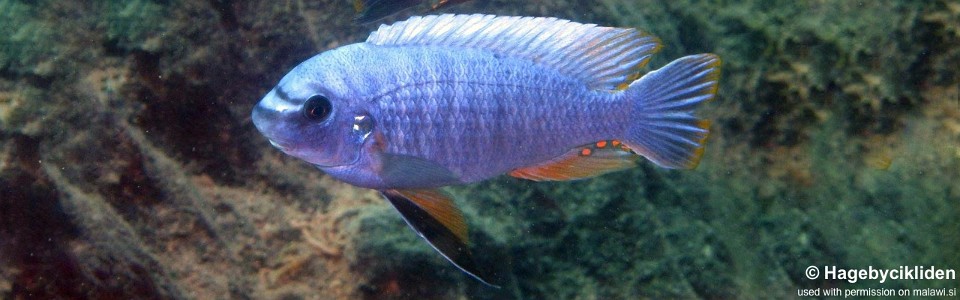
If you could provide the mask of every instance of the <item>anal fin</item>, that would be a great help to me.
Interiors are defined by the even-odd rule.
[[[508,174],[512,176],[537,181],[560,181],[581,179],[593,177],[616,171],[627,169],[636,166],[638,157],[617,140],[610,140],[575,148],[566,153],[552,160],[539,164],[514,170]]]
[[[436,250],[449,261],[463,271],[487,285],[498,288],[481,275],[469,248],[468,231],[463,215],[453,202],[450,196],[438,190],[385,190],[380,192],[394,207],[401,215],[408,225],[422,237]]]

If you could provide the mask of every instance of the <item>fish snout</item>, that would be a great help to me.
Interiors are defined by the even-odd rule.
[[[263,100],[258,103],[253,109],[251,117],[254,124],[258,131],[268,139],[273,146],[285,152],[289,152],[293,150],[294,144],[286,138],[286,134],[284,131],[285,126],[283,126],[286,116],[289,112],[280,111],[271,106],[269,101]]]

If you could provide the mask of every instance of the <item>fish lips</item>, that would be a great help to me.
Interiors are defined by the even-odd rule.
[[[264,100],[256,105],[253,109],[251,117],[254,124],[258,131],[267,138],[274,147],[289,154],[297,149],[296,144],[289,137],[285,137],[285,132],[289,132],[288,126],[284,126],[284,119],[289,118],[289,114],[296,112],[291,110],[281,111],[270,106],[268,101]]]

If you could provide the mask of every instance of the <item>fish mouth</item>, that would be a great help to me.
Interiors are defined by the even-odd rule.
[[[317,167],[327,168],[331,168],[349,166],[355,164],[359,159],[344,163],[332,163],[324,161],[319,161],[312,159],[310,153],[301,153],[297,152],[297,147],[293,145],[284,145],[280,143],[273,140],[269,140],[270,144],[275,148],[290,156],[294,157],[309,163]]]
[[[346,167],[354,165],[359,162],[364,150],[361,149],[359,154],[355,156],[349,161],[342,161],[338,159],[341,157],[328,157],[321,152],[320,153],[314,152],[309,150],[309,147],[303,148],[298,147],[298,145],[286,145],[273,140],[269,140],[271,145],[277,149],[290,156],[294,157],[321,168],[331,168]],[[298,150],[303,149],[303,151]]]
[[[283,142],[283,136],[285,112],[275,109],[272,104],[274,92],[272,90],[265,98],[255,105],[252,111],[251,116],[254,126],[261,134],[267,138],[271,145],[285,153],[290,154],[296,150],[295,143]]]
[[[277,142],[273,140],[269,140],[270,144],[274,147],[280,150],[285,153],[289,153],[294,151],[296,147],[291,146],[287,146]]]

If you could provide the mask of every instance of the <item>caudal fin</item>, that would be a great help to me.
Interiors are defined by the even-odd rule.
[[[699,119],[692,114],[698,105],[714,98],[717,91],[721,62],[718,56],[711,54],[700,54],[683,57],[672,62],[658,70],[648,73],[630,85],[626,91],[627,97],[633,104],[633,120],[626,133],[623,142],[634,151],[662,167],[669,168],[696,168],[703,153],[703,144],[709,132],[709,121]]]

